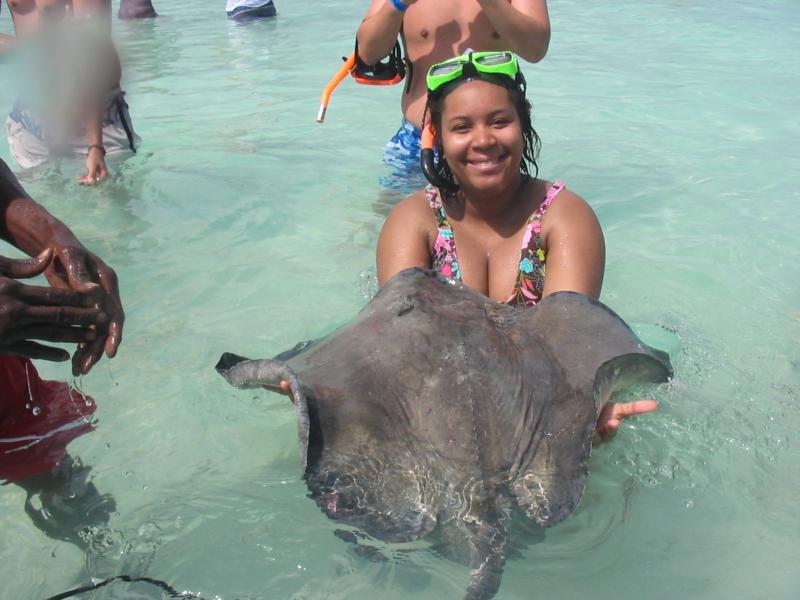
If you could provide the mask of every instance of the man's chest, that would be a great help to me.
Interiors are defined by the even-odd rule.
[[[408,10],[403,23],[403,30],[409,55],[412,62],[420,60],[430,64],[449,58],[462,53],[469,48],[476,50],[487,50],[502,49],[503,42],[476,0],[419,0]]]

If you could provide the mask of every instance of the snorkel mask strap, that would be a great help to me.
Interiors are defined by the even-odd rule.
[[[515,77],[515,82],[517,86],[523,97],[527,96],[526,95],[527,89],[527,82],[521,69],[520,69]]]
[[[351,74],[357,83],[368,85],[394,85],[400,82],[406,75],[406,61],[404,57],[404,52],[399,40],[395,44],[392,50],[385,61],[379,61],[375,64],[369,65],[361,60],[358,50],[358,40],[356,40],[354,52],[356,59],[355,65],[351,72]]]
[[[435,160],[435,132],[432,122],[427,118],[423,127],[421,138],[420,165],[425,178],[433,185],[448,192],[456,192],[460,187],[442,176]]]

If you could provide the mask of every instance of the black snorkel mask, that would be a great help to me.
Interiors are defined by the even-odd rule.
[[[344,63],[323,90],[320,106],[316,119],[318,123],[323,123],[331,95],[338,85],[349,73],[357,83],[365,85],[394,85],[401,82],[408,72],[410,81],[411,73],[411,65],[406,59],[399,38],[392,51],[386,59],[370,66],[360,59],[358,52],[358,43],[356,39],[354,52],[348,57],[343,57]],[[406,91],[410,88],[407,84]]]

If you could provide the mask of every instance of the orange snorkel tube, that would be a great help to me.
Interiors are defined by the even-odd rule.
[[[356,65],[356,54],[354,51],[345,61],[342,66],[328,83],[324,89],[322,94],[320,107],[316,119],[317,123],[323,123],[331,95],[336,88],[347,75],[352,72]]]
[[[420,167],[425,177],[430,183],[439,188],[453,192],[458,190],[458,185],[455,185],[441,175],[435,161],[435,132],[432,122],[426,118],[422,131],[420,143],[421,148],[420,153]]]
[[[395,45],[386,62],[378,62],[372,65],[368,65],[361,61],[358,54],[358,44],[356,40],[354,52],[347,58],[343,57],[344,63],[325,87],[322,95],[320,107],[316,119],[317,123],[323,123],[331,95],[336,88],[347,75],[351,74],[357,83],[367,85],[393,85],[402,81],[406,73],[406,66],[402,48],[399,40]]]

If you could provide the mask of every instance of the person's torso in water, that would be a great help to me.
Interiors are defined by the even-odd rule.
[[[431,65],[460,55],[470,48],[482,51],[507,49],[508,44],[503,41],[486,16],[476,0],[420,0],[411,7],[404,19],[402,32],[406,43],[407,57],[413,65],[413,76],[409,90],[402,96],[402,109],[406,118],[416,126],[420,127],[427,95],[426,74]]]
[[[119,89],[121,67],[117,53],[111,41],[103,21],[95,19],[72,19],[64,9],[64,2],[35,0],[9,0],[16,30],[20,40],[19,85],[18,91],[22,106],[32,110],[54,139],[68,138],[78,130],[84,121],[87,101],[104,103],[105,98]]]

